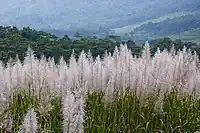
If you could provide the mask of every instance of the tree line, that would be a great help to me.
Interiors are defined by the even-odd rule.
[[[104,38],[98,38],[95,36],[83,37],[77,33],[73,39],[66,35],[61,38],[46,32],[42,31],[37,31],[29,27],[25,27],[20,29],[14,26],[13,27],[9,26],[6,27],[0,26],[0,60],[4,63],[8,62],[9,58],[15,58],[17,54],[19,58],[22,62],[26,54],[27,48],[30,46],[34,51],[35,57],[40,58],[42,54],[48,57],[54,57],[56,63],[62,55],[66,61],[68,61],[73,51],[76,57],[77,57],[83,49],[86,52],[91,51],[93,57],[95,57],[99,54],[101,58],[105,53],[105,51],[113,53],[115,46],[119,47],[121,43],[122,44],[127,44],[127,47],[131,49],[133,55],[140,56],[144,44],[137,44],[131,40],[125,41],[120,40],[118,37],[116,40],[114,36],[110,37],[108,36]],[[188,42],[183,42],[179,40],[172,41],[171,39],[166,37],[166,38],[157,39],[157,40],[150,42],[152,56],[159,46],[162,51],[165,48],[170,49],[173,43],[176,50],[181,49],[185,46],[192,49],[192,50],[196,50],[198,55],[200,55],[200,46],[194,43]]]

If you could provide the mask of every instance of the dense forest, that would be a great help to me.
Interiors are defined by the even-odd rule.
[[[35,53],[34,53],[37,58],[40,58],[43,53],[47,57],[53,57],[57,63],[61,55],[67,62],[70,57],[73,49],[76,57],[83,50],[86,52],[91,51],[93,58],[100,54],[101,58],[105,53],[105,51],[113,53],[115,46],[119,46],[126,43],[128,47],[132,50],[132,54],[135,55],[140,56],[142,48],[144,44],[137,44],[130,40],[123,42],[118,37],[112,36],[108,36],[104,38],[98,38],[94,36],[87,37],[83,37],[78,33],[75,34],[73,39],[66,35],[61,38],[46,32],[42,31],[37,31],[28,27],[25,27],[21,30],[16,27],[7,26],[7,27],[0,26],[0,59],[4,64],[8,61],[10,57],[15,58],[17,53],[20,60],[24,60],[28,46],[29,46],[33,49]],[[173,41],[166,37],[152,41],[148,41],[151,45],[151,51],[153,56],[158,46],[162,50],[166,47],[169,51],[173,43],[176,50],[181,49],[185,46],[188,48],[191,48],[191,50],[196,50],[198,55],[200,55],[200,46],[194,43],[188,42],[182,42],[181,40],[177,40]]]

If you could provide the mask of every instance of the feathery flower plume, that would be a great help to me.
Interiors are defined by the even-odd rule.
[[[20,129],[19,133],[37,133],[38,131],[37,132],[38,128],[38,125],[37,120],[36,113],[33,108],[32,108],[28,110],[25,117],[24,116],[24,120],[20,128]]]
[[[71,92],[64,97],[63,102],[63,115],[64,119],[63,124],[63,132],[66,133],[84,133],[83,123],[84,121],[84,99],[82,95],[78,92]]]

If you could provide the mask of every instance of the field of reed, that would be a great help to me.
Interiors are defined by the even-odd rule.
[[[72,54],[68,64],[61,56],[59,64],[55,64],[54,59],[42,56],[40,60],[35,58],[34,52],[28,47],[26,59],[21,63],[16,54],[16,59],[12,59],[5,65],[0,62],[0,133],[192,133],[197,132],[200,128],[200,72],[199,59],[196,53],[193,53],[185,48],[176,52],[172,47],[170,51],[165,50],[161,51],[158,49],[155,55],[151,56],[149,43],[146,42],[141,57],[134,57],[126,45],[122,45],[118,48],[116,47],[113,54],[105,52],[104,58],[97,57],[93,58],[90,52],[81,52],[78,59]]]

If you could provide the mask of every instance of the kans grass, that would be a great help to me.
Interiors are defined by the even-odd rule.
[[[86,53],[82,52],[77,61],[73,53],[68,64],[61,58],[59,64],[55,64],[53,58],[46,59],[43,55],[40,60],[34,58],[34,53],[29,47],[25,60],[21,63],[16,55],[16,60],[10,60],[5,67],[1,62],[0,69],[0,132],[5,133],[87,133],[186,133],[192,133],[197,132],[200,128],[200,72],[198,56],[185,48],[177,52],[172,48],[170,52],[157,50],[157,52],[152,58],[150,55],[149,43],[146,43],[141,57],[139,58],[132,56],[131,52],[126,45],[121,45],[120,48],[116,48],[113,54],[105,52],[104,58],[97,57],[94,60],[90,52]]]

